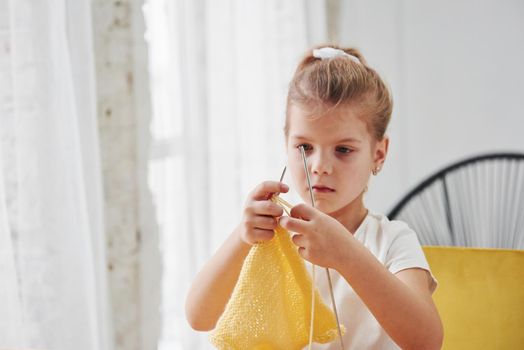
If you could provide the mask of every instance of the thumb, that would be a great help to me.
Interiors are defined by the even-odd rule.
[[[290,216],[294,218],[299,218],[306,221],[310,221],[315,215],[315,209],[311,206],[304,203],[302,203],[295,206],[291,209]]]

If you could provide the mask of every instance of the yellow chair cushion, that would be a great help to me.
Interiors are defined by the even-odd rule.
[[[433,296],[444,326],[444,340],[443,349],[524,349],[524,250],[488,249],[452,247],[433,247],[425,246],[423,248],[430,267],[439,284]]]
[[[239,278],[224,312],[210,336],[210,341],[219,349],[236,350],[247,350],[251,349],[264,350],[286,349],[285,350],[301,349],[309,343],[312,283],[303,261],[292,242],[287,231],[280,227],[275,232],[274,238],[267,242],[254,245],[245,260]],[[324,304],[316,290],[315,301],[314,334],[313,342],[326,343],[338,338],[336,318],[333,312]]]

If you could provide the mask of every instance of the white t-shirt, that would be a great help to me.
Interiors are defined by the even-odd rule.
[[[430,271],[429,266],[415,232],[405,223],[400,221],[390,221],[386,216],[370,212],[356,231],[354,237],[371,251],[371,252],[390,272],[395,273],[408,268],[420,268]],[[377,350],[400,349],[382,328],[372,314],[344,278],[336,271],[331,269],[330,272],[337,309],[340,321],[346,328],[346,332],[343,337],[345,350]],[[332,306],[328,283],[325,269],[317,266],[315,272],[316,285],[325,303],[331,308]],[[312,348],[316,350],[340,350],[340,342],[338,339],[328,344],[313,344]],[[436,288],[436,280],[432,277],[431,292]],[[307,265],[311,268],[311,264]]]

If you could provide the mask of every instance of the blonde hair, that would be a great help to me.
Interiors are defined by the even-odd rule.
[[[366,123],[368,130],[375,140],[382,140],[386,131],[392,112],[393,102],[388,88],[375,70],[368,66],[360,51],[354,48],[340,48],[330,44],[329,47],[342,50],[346,53],[357,58],[361,63],[347,57],[341,56],[325,59],[320,59],[313,56],[313,49],[308,52],[299,64],[290,83],[287,99],[286,116],[284,131],[287,138],[289,130],[289,114],[291,105],[312,108],[314,115],[318,113],[317,108],[328,109],[347,104],[357,104],[361,116]]]

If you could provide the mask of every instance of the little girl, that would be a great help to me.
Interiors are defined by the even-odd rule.
[[[273,193],[287,192],[289,187],[279,182],[267,181],[256,187],[247,198],[241,222],[217,252],[198,274],[189,292],[186,303],[186,315],[193,329],[204,331],[212,330],[222,313],[236,283],[245,257],[253,244],[272,239],[277,224],[293,233],[292,240],[302,257],[315,265],[330,268],[335,298],[340,321],[347,329],[344,338],[345,349],[440,349],[444,337],[441,322],[431,296],[436,286],[416,235],[406,224],[369,211],[364,205],[363,198],[371,174],[378,175],[387,156],[389,140],[385,133],[392,111],[392,98],[383,81],[356,49],[341,49],[333,46],[314,49],[306,55],[299,65],[291,82],[287,100],[285,131],[288,164],[297,192],[306,203],[310,203],[309,189],[300,148],[305,151],[316,207],[306,204],[299,204],[292,209],[290,217],[283,216],[282,208],[268,200]],[[329,289],[324,273],[317,273],[316,285],[325,301],[330,300]],[[315,349],[340,349],[339,341],[324,345],[315,344]]]

